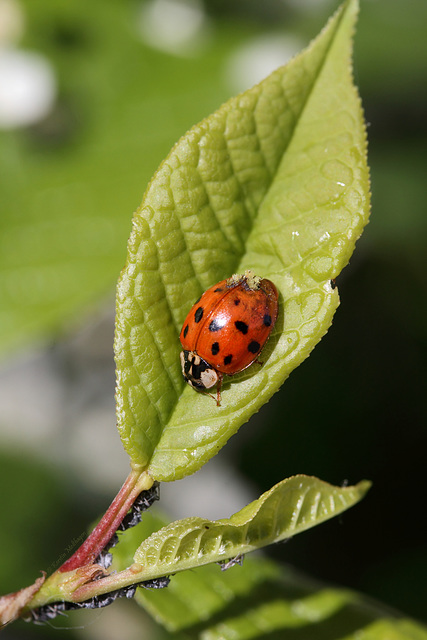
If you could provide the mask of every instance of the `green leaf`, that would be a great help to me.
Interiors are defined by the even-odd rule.
[[[306,598],[299,598],[291,601],[278,597],[265,604],[259,604],[239,616],[233,617],[209,628],[200,635],[201,640],[246,640],[266,637],[270,640],[307,640],[330,638],[337,640],[427,640],[427,630],[420,624],[410,620],[394,618],[387,612],[378,607],[376,613],[379,619],[372,621],[374,613],[356,594],[347,593],[343,590],[333,589],[323,589]]]
[[[209,628],[208,621],[239,599],[252,598],[253,593],[259,592],[270,584],[277,581],[280,575],[280,569],[274,563],[247,556],[242,565],[237,565],[235,570],[221,571],[219,567],[214,565],[205,565],[194,570],[180,573],[172,578],[167,588],[162,590],[154,590],[139,588],[135,595],[136,601],[154,618],[168,629],[174,631],[184,629],[202,623]]]
[[[351,487],[336,487],[312,477],[299,475],[282,481],[261,496],[228,519],[212,521],[197,517],[193,517],[174,522],[153,534],[140,545],[134,556],[134,560],[142,566],[143,579],[165,575],[206,564],[227,560],[293,536],[326,520],[342,512],[359,501],[369,489],[370,483],[365,481]]]
[[[224,572],[211,565],[174,576],[167,589],[157,590],[138,589],[135,598],[158,622],[173,632],[193,628],[196,632],[191,637],[207,640],[243,640],[266,637],[270,640],[313,640],[329,638],[352,640],[427,640],[427,629],[420,624],[402,617],[379,603],[373,603],[362,595],[343,588],[333,588],[302,576],[291,567],[276,564],[265,557],[246,557],[243,565]]]
[[[357,10],[357,0],[348,0],[307,50],[252,89],[224,104],[220,109],[192,129],[177,143],[150,183],[133,221],[126,264],[118,283],[115,349],[117,369],[117,420],[121,438],[134,466],[145,468],[157,480],[174,480],[196,471],[222,447],[244,422],[266,402],[327,331],[340,299],[330,282],[345,267],[369,215],[369,185],[364,124],[359,99],[351,77],[352,36]],[[248,268],[274,281],[280,292],[280,314],[274,332],[262,356],[264,366],[250,368],[224,383],[221,407],[184,384],[180,370],[178,333],[189,308],[205,289],[225,277]]]

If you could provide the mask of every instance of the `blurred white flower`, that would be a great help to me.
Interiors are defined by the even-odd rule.
[[[241,47],[230,57],[226,70],[226,78],[228,85],[233,93],[244,91],[265,78],[274,70],[288,62],[302,48],[303,44],[297,37],[281,34],[272,34],[255,38]]]
[[[64,400],[63,387],[49,353],[41,349],[36,349],[2,362],[0,366],[0,445],[3,451],[9,448],[22,451],[26,449],[44,455],[56,433],[62,416],[62,407]]]
[[[150,0],[142,5],[138,25],[140,34],[144,42],[150,46],[172,54],[185,56],[197,54],[206,44],[209,39],[210,30],[207,16],[200,0]]]
[[[9,129],[31,125],[46,117],[52,109],[55,101],[57,92],[56,79],[52,66],[44,56],[31,52],[12,49],[0,49],[0,128]]]

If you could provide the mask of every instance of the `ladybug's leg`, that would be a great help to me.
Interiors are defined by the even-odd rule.
[[[223,377],[219,375],[217,383],[217,387],[216,396],[208,392],[208,391],[204,392],[206,396],[207,395],[213,399],[216,403],[218,407],[221,406],[221,393],[222,379]]]
[[[209,396],[211,398],[217,403],[217,399],[215,395],[212,394],[207,391],[201,392],[204,394],[202,395]]]
[[[221,391],[223,376],[221,375],[220,374],[218,378],[217,387],[216,402],[218,407],[221,406]]]

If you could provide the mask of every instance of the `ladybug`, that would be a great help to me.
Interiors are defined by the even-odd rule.
[[[191,309],[186,318],[180,333],[180,339],[183,350],[180,355],[183,376],[186,382],[197,390],[203,391],[217,385],[216,405],[220,407],[220,392],[223,376],[235,374],[249,367],[257,358],[269,337],[277,319],[278,311],[278,291],[271,281],[254,275],[252,271],[247,271],[242,275],[237,274],[208,288]]]

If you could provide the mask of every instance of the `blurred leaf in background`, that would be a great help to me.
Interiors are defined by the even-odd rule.
[[[164,30],[164,9],[178,26],[180,2],[76,0],[67,4],[49,0],[0,0],[0,73],[10,53],[37,54],[35,65],[48,90],[41,118],[15,127],[7,120],[0,130],[0,347],[10,355],[1,372],[3,389],[13,370],[21,375],[16,380],[16,416],[26,405],[25,424],[30,432],[33,410],[31,391],[39,380],[39,359],[28,377],[24,376],[25,351],[18,367],[14,349],[40,340],[57,341],[42,353],[59,388],[60,405],[41,449],[33,445],[37,458],[49,454],[63,463],[76,439],[76,430],[94,441],[105,474],[113,474],[117,466],[113,456],[100,453],[114,426],[112,350],[112,316],[103,323],[93,321],[88,340],[58,338],[65,330],[88,332],[86,325],[102,303],[113,309],[113,288],[124,259],[132,212],[138,205],[150,177],[177,137],[237,91],[251,85],[305,45],[336,7],[337,2],[216,0],[191,3],[175,44]],[[335,483],[367,477],[375,483],[369,496],[354,513],[275,550],[276,555],[317,577],[364,591],[425,620],[427,540],[424,512],[426,429],[426,253],[427,220],[425,199],[427,78],[427,4],[419,0],[362,2],[355,52],[355,78],[363,98],[369,129],[374,213],[355,257],[339,282],[342,303],[327,338],[264,409],[224,451],[220,460],[257,485],[248,490],[252,498],[286,475],[302,471]],[[86,505],[78,472],[69,469],[60,498],[51,489],[59,483],[57,469],[39,472],[29,460],[20,465],[7,454],[18,446],[2,438],[6,490],[10,500],[2,547],[26,536],[20,514],[27,485],[33,482],[38,496],[60,510],[62,529],[53,531],[59,550],[81,531],[81,526],[105,507],[86,486]],[[46,562],[46,539],[41,532],[53,516],[39,504],[43,524],[31,535],[30,554],[22,559],[23,576],[6,589],[27,582]],[[175,502],[186,515],[203,515],[195,503],[200,474],[191,491],[178,484]],[[111,403],[96,423],[81,414],[103,399],[102,388]],[[47,637],[49,630],[19,625],[8,636]],[[207,504],[207,490],[223,501],[233,488],[213,489],[205,487],[200,504]],[[0,425],[14,431],[14,416],[0,407]],[[105,634],[114,628],[110,612],[100,615]],[[116,603],[112,611],[130,616],[129,603]],[[14,66],[28,73],[28,58],[15,58]],[[33,446],[31,438],[22,436],[22,446]],[[117,436],[111,448],[122,449]],[[54,425],[66,439],[58,441]],[[18,469],[20,483],[11,472]]]
[[[95,304],[112,289],[123,262],[132,211],[138,204],[150,176],[174,140],[194,122],[220,102],[227,95],[219,77],[232,43],[231,35],[224,28],[201,54],[190,58],[165,54],[146,46],[140,28],[142,5],[126,2],[76,2],[69,5],[44,0],[36,4],[28,1],[19,5],[27,25],[19,45],[22,52],[38,53],[50,67],[55,80],[57,95],[49,113],[29,127],[0,132],[1,241],[0,262],[2,303],[0,321],[1,346],[6,349],[60,327]]]

